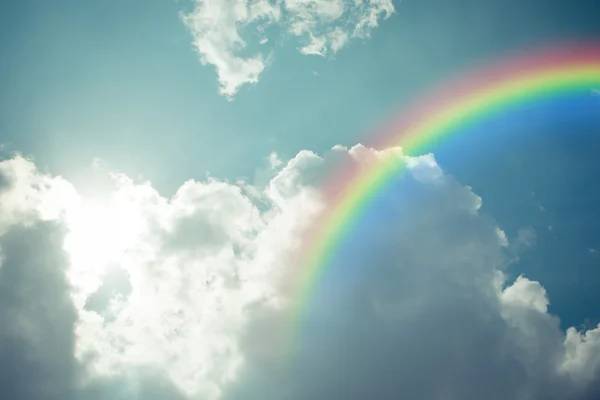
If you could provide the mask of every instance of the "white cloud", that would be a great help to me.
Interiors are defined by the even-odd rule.
[[[362,11],[357,21],[356,27],[353,33],[354,36],[366,38],[370,36],[370,30],[378,26],[380,18],[387,19],[395,10],[392,1],[388,0],[355,0],[357,5],[361,8]]]
[[[305,40],[305,44],[299,49],[301,53],[309,55],[319,55],[323,56],[329,53],[335,53],[345,46],[351,38],[368,38],[372,29],[376,28],[382,19],[387,19],[394,13],[395,9],[391,0],[356,0],[352,1],[342,0],[285,0],[284,5],[286,10],[290,15],[289,32],[293,35]]]
[[[173,197],[164,197],[148,183],[136,183],[122,175],[114,174],[115,189],[105,202],[81,197],[68,182],[39,172],[31,162],[18,157],[0,163],[1,248],[0,287],[0,314],[14,323],[0,326],[0,359],[6,359],[10,348],[13,363],[0,365],[4,376],[18,376],[18,380],[0,380],[0,398],[29,387],[22,398],[30,400],[55,396],[71,399],[264,399],[271,400],[397,398],[399,394],[416,399],[448,398],[475,399],[584,399],[600,393],[600,329],[560,331],[557,318],[548,313],[548,295],[541,284],[523,277],[507,282],[502,270],[514,252],[502,230],[483,211],[481,198],[443,172],[431,154],[415,158],[405,157],[399,148],[377,151],[359,145],[349,149],[339,146],[323,157],[305,150],[284,165],[276,155],[269,156],[272,176],[267,183],[248,192],[248,183],[234,184],[213,179],[185,182]],[[408,173],[385,191],[385,196],[373,198],[375,211],[355,228],[358,235],[341,247],[317,293],[295,359],[286,353],[290,322],[289,307],[298,271],[297,259],[304,251],[301,239],[332,205],[319,189],[324,173],[341,160],[363,166],[394,160],[406,163]],[[30,375],[12,369],[15,364],[37,372]],[[61,237],[64,228],[67,234],[64,246]]]
[[[349,39],[349,34],[340,27],[336,27],[334,30],[329,33],[328,38],[330,41],[330,47],[332,52],[336,53],[341,49],[348,43]]]
[[[273,53],[266,54],[256,46],[267,44],[268,38],[263,34],[267,26],[274,25],[301,41],[300,52],[307,55],[318,55],[322,56],[339,51],[353,38],[368,38],[372,29],[376,28],[381,20],[390,17],[395,10],[391,0],[283,0],[279,1],[259,0],[194,0],[194,10],[182,16],[184,22],[193,35],[195,47],[200,56],[202,64],[214,66],[221,86],[220,92],[231,99],[243,84],[256,83],[271,59]],[[249,27],[253,27],[258,35],[244,34]]]
[[[517,251],[521,251],[523,249],[530,247],[535,244],[536,237],[536,233],[534,229],[530,227],[525,227],[518,230],[517,235],[513,244]]]
[[[598,376],[600,373],[600,357],[598,357],[600,350],[600,325],[596,329],[592,329],[585,332],[580,332],[573,328],[568,328],[565,340],[565,345],[566,353],[561,365],[561,370],[566,374],[576,381],[591,382],[595,382],[596,386],[598,385]]]
[[[273,152],[269,155],[268,159],[269,165],[272,170],[274,170],[280,167],[283,163],[283,162],[275,152]]]
[[[233,96],[241,85],[248,83],[256,83],[260,74],[266,66],[267,60],[263,54],[259,53],[245,57],[238,55],[247,45],[246,40],[240,35],[239,27],[259,21],[276,22],[280,19],[281,13],[279,5],[270,3],[266,0],[251,1],[243,0],[229,0],[213,1],[197,0],[193,11],[183,16],[184,23],[188,26],[194,38],[194,45],[199,54],[204,65],[209,64],[215,67],[221,87],[221,93],[229,97]]]
[[[537,282],[531,281],[521,276],[520,275],[513,284],[502,292],[502,300],[504,304],[514,306],[518,308],[529,310],[535,310],[543,314],[547,313],[548,303],[546,292],[542,286]]]
[[[50,178],[37,172],[32,162],[20,156],[16,156],[12,159],[0,163],[0,211],[0,234],[16,223],[28,225],[37,220],[50,220],[58,217],[76,196],[75,189],[66,181],[60,177]]]

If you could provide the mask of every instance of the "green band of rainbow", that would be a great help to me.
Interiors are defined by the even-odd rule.
[[[378,142],[377,148],[402,147],[405,154],[417,155],[429,151],[441,142],[494,115],[500,115],[521,104],[551,98],[557,98],[579,92],[600,88],[600,46],[564,46],[513,58],[508,61],[473,71],[421,101],[407,111]],[[310,310],[312,298],[321,274],[328,268],[336,251],[357,222],[369,212],[369,199],[380,191],[393,177],[402,172],[403,166],[398,162],[382,162],[364,169],[347,171],[349,165],[343,165],[332,177],[324,189],[330,208],[315,231],[311,232],[310,238],[304,250],[298,273],[297,291],[293,296],[295,302],[288,345],[294,346],[301,325]]]

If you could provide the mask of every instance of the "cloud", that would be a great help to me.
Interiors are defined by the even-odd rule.
[[[322,294],[313,300],[310,319],[304,323],[303,341],[295,358],[272,351],[274,339],[268,332],[277,332],[288,317],[278,309],[263,308],[261,317],[251,322],[243,343],[247,357],[245,366],[227,399],[239,399],[256,396],[265,399],[396,398],[400,395],[416,399],[446,398],[537,399],[588,398],[599,379],[596,329],[575,334],[573,341],[581,352],[585,343],[590,353],[576,358],[585,365],[576,372],[565,365],[565,352],[570,342],[559,329],[557,319],[547,313],[548,297],[542,286],[522,276],[512,283],[505,280],[501,269],[510,259],[506,237],[482,211],[480,198],[441,171],[431,155],[409,160],[410,176],[373,205],[377,212],[357,228],[360,233],[344,247],[333,265]],[[356,158],[364,159],[375,154],[362,146],[348,151]]]
[[[65,275],[68,267],[68,260],[62,248],[65,230],[57,220],[69,203],[69,199],[74,193],[73,188],[64,180],[39,174],[32,163],[17,155],[13,159],[0,162],[0,211],[0,299],[0,398],[32,400],[51,398],[70,399],[78,378],[78,364],[73,353],[75,342],[74,328],[77,314],[69,296],[69,286]]]
[[[0,238],[0,248],[2,252],[2,263],[0,269],[0,360],[0,397],[4,399],[14,399],[33,400],[49,398],[69,399],[76,384],[78,367],[72,351],[75,343],[74,330],[76,311],[68,295],[68,288],[64,273],[67,266],[67,260],[61,249],[61,230],[52,223],[39,223],[34,226],[16,226]]]
[[[525,249],[534,245],[536,238],[536,233],[534,229],[530,227],[525,227],[518,230],[517,235],[512,244],[512,245],[517,253]]]
[[[163,196],[147,182],[136,183],[122,174],[112,174],[115,188],[105,202],[83,197],[66,180],[39,172],[32,162],[19,157],[0,162],[2,218],[0,222],[0,315],[5,323],[0,328],[1,398],[124,399],[236,400],[241,399],[393,399],[400,395],[415,399],[587,399],[600,394],[600,329],[560,331],[557,317],[548,314],[549,295],[541,284],[523,276],[509,282],[502,271],[518,252],[532,245],[532,233],[525,228],[514,238],[508,237],[485,212],[482,199],[438,167],[434,156],[406,157],[399,148],[377,151],[359,145],[349,149],[339,146],[323,156],[305,150],[286,163],[274,155],[266,160],[271,174],[261,185],[212,179],[185,182],[172,197]],[[340,247],[311,299],[310,312],[297,331],[290,332],[291,310],[304,234],[321,221],[332,204],[320,189],[324,173],[341,161],[363,166],[388,160],[406,163],[407,174],[396,179],[378,196],[373,196],[372,210]]]
[[[260,53],[244,57],[237,54],[248,45],[239,32],[239,27],[260,21],[270,23],[277,22],[281,16],[279,5],[273,5],[266,0],[251,2],[244,0],[225,0],[213,2],[202,0],[197,0],[193,12],[183,15],[183,21],[190,30],[194,39],[194,45],[201,58],[202,65],[210,64],[214,66],[217,72],[222,94],[229,97],[233,96],[241,85],[249,83],[256,83],[267,62],[264,56]]]
[[[376,28],[382,19],[386,19],[394,13],[395,9],[391,0],[283,0],[279,1],[259,0],[224,0],[218,1],[196,0],[192,11],[181,16],[193,36],[195,48],[203,65],[212,65],[217,73],[221,94],[231,99],[243,84],[257,83],[260,75],[269,64],[273,53],[266,53],[256,45],[265,45],[269,40],[265,35],[266,29],[273,26],[300,41],[299,51],[303,54],[323,56],[337,52],[347,45],[351,38],[368,38],[372,29]]]
[[[286,11],[291,14],[289,28],[291,34],[305,41],[305,44],[298,49],[302,54],[324,56],[329,53],[335,53],[345,46],[351,38],[368,38],[372,29],[378,27],[380,19],[387,19],[394,13],[395,9],[391,0],[368,0],[348,1],[338,0],[334,1],[326,0],[286,0],[285,5]]]

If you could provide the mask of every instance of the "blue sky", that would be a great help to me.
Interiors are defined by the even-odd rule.
[[[153,193],[124,183],[124,193],[131,194],[148,209],[169,199],[174,210],[141,220],[171,221],[173,239],[156,236],[167,245],[197,234],[208,244],[228,237],[237,251],[245,246],[215,211],[198,204],[189,222],[181,222],[185,202],[196,198],[193,193],[228,193],[229,188],[200,189],[182,184],[190,179],[205,180],[207,174],[232,183],[243,178],[250,187],[257,176],[268,176],[264,197],[284,210],[313,203],[303,174],[328,162],[299,152],[306,149],[323,155],[336,144],[353,147],[425,90],[450,78],[468,67],[514,52],[562,41],[595,40],[600,34],[597,6],[593,0],[554,1],[532,0],[438,0],[374,1],[346,10],[338,15],[334,1],[285,1],[286,7],[275,8],[271,2],[143,0],[28,0],[0,3],[0,155],[9,160],[16,151],[33,160],[37,173],[64,177],[83,195],[106,196],[113,184],[105,170],[120,172],[138,182],[150,180]],[[493,234],[483,226],[497,226],[505,232],[518,259],[506,267],[509,285],[519,273],[544,286],[550,300],[549,312],[559,317],[562,333],[571,326],[593,329],[600,321],[600,208],[600,191],[595,181],[600,171],[600,95],[558,104],[547,104],[503,126],[487,126],[487,132],[459,139],[435,151],[437,165],[443,170],[448,190],[458,204],[472,204],[472,196],[481,196],[487,219],[467,222],[464,231],[456,227],[458,240],[486,242]],[[233,385],[231,399],[248,385],[264,394],[258,366]],[[239,225],[250,224],[245,202],[230,196],[217,201],[240,210]],[[298,389],[296,397],[337,398],[342,392],[329,388],[315,394]],[[102,222],[102,217],[68,227],[94,236],[82,226]],[[170,376],[176,387],[186,393],[189,381]],[[384,258],[401,257],[388,242]],[[251,340],[262,325],[252,322],[247,333]],[[266,157],[276,151],[278,162],[270,170]],[[236,34],[248,44],[243,50],[235,50]],[[431,215],[419,205],[409,202],[417,215]],[[579,118],[549,119],[557,112]],[[392,225],[384,230],[408,239]],[[304,354],[309,370],[315,354]],[[105,168],[99,171],[92,166],[100,158]],[[93,393],[117,393],[111,386]],[[456,395],[480,393],[456,388]],[[90,252],[104,253],[111,243]],[[248,4],[256,4],[254,20]],[[5,168],[26,168],[17,162]],[[341,315],[340,327],[349,322]],[[424,277],[409,275],[418,282]]]
[[[207,172],[216,177],[234,179],[243,176],[250,178],[271,150],[290,158],[302,148],[322,152],[336,144],[353,145],[374,130],[422,90],[459,73],[461,69],[504,53],[548,44],[558,40],[592,39],[599,29],[591,1],[576,1],[568,4],[529,1],[499,5],[494,2],[449,1],[440,3],[409,1],[397,5],[397,12],[371,33],[371,39],[357,40],[333,56],[305,56],[296,51],[299,43],[273,29],[274,59],[257,84],[244,85],[231,102],[220,96],[214,68],[200,65],[192,46],[190,33],[181,22],[180,13],[192,10],[190,2],[160,1],[109,1],[32,1],[4,4],[0,19],[2,58],[0,106],[0,136],[7,152],[18,151],[35,158],[39,165],[83,185],[89,179],[91,160],[100,156],[114,169],[149,179],[159,188],[171,193],[184,179],[204,177]],[[454,167],[456,156],[447,160],[449,170],[482,193],[500,190],[511,193],[510,205],[494,196],[485,200],[492,214],[508,214],[499,221],[502,226],[511,225],[515,209],[531,225],[540,220],[531,202],[547,207],[563,194],[562,187],[532,201],[529,194],[536,191],[535,177],[527,181],[507,168],[502,153],[497,152],[493,180],[468,168]],[[522,169],[559,168],[565,187],[574,178],[568,174],[581,174],[561,165],[576,159],[584,174],[594,175],[593,151],[589,160],[579,152],[592,149],[584,139],[571,139],[573,134],[556,132],[552,141],[541,133],[528,133],[539,136],[547,153],[510,141],[512,163]],[[574,192],[590,209],[575,211],[563,204],[561,213],[588,215],[593,222],[595,187],[589,185]],[[596,237],[592,234],[572,245],[590,273],[597,262],[594,255],[584,256],[587,247],[593,248]],[[577,237],[580,226],[565,219],[565,237]],[[564,299],[582,305],[592,303],[587,296],[586,300]],[[488,154],[485,142],[476,151]],[[554,161],[556,151],[566,161]],[[598,310],[588,317],[599,318]],[[553,272],[565,269],[557,264]]]
[[[354,41],[333,57],[303,56],[296,49],[298,42],[274,30],[274,60],[257,85],[243,86],[232,103],[219,96],[214,68],[201,66],[192,47],[190,32],[183,26],[178,13],[192,9],[190,3],[169,1],[106,1],[60,1],[51,3],[43,1],[13,2],[2,6],[2,88],[1,129],[3,140],[15,149],[32,155],[62,175],[84,167],[92,157],[101,157],[132,175],[143,174],[162,188],[174,189],[173,183],[209,172],[220,177],[245,175],[272,149],[292,157],[300,149],[324,150],[339,142],[350,145],[365,135],[419,91],[473,64],[506,52],[556,40],[592,34],[595,25],[592,1],[553,6],[532,0],[503,6],[490,2],[453,1],[441,3],[406,1],[387,22],[371,32],[371,39]],[[158,158],[171,160],[168,173],[154,161]],[[217,158],[214,153],[215,146],[224,150]]]

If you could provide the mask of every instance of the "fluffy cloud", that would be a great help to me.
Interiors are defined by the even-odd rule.
[[[221,87],[221,93],[226,96],[232,97],[241,85],[248,83],[256,83],[260,74],[264,69],[267,61],[261,53],[245,57],[237,54],[248,45],[239,32],[239,27],[255,22],[264,21],[268,24],[279,20],[281,15],[279,5],[272,5],[266,0],[261,0],[251,3],[244,0],[226,0],[213,2],[201,0],[197,0],[194,11],[183,16],[183,20],[194,36],[194,45],[199,54],[204,65],[209,64],[215,67]]]
[[[204,65],[211,64],[216,70],[222,94],[230,98],[245,84],[258,82],[259,76],[269,63],[272,54],[253,48],[268,42],[265,32],[272,25],[282,28],[287,34],[299,39],[301,43],[299,50],[303,54],[324,56],[330,53],[335,53],[345,46],[351,38],[368,38],[372,29],[378,26],[380,20],[388,18],[395,10],[391,0],[285,0],[281,1],[259,0],[222,0],[216,1],[196,0],[194,10],[183,15],[183,21],[190,30],[194,39],[194,45]],[[248,31],[250,26],[254,35],[242,33]]]
[[[349,149],[338,146],[323,157],[305,150],[285,164],[274,154],[268,158],[271,177],[263,186],[214,180],[185,182],[173,197],[164,197],[148,183],[137,183],[122,175],[112,174],[116,186],[107,201],[82,198],[66,180],[40,173],[31,162],[19,157],[0,162],[0,317],[1,398],[14,399],[225,399],[393,399],[400,395],[415,399],[457,398],[466,399],[587,399],[600,394],[600,329],[560,331],[558,319],[548,313],[548,295],[541,284],[522,277],[507,282],[502,268],[514,260],[514,253],[532,245],[533,233],[526,229],[511,239],[483,212],[481,198],[444,172],[431,155],[414,158],[404,157],[400,149],[377,151],[360,146]],[[320,190],[323,173],[341,160],[359,166],[393,160],[405,164],[407,172],[373,198],[368,218],[362,219],[340,247],[311,299],[310,312],[294,331],[290,331],[298,259],[305,251],[301,240],[332,206]]]

